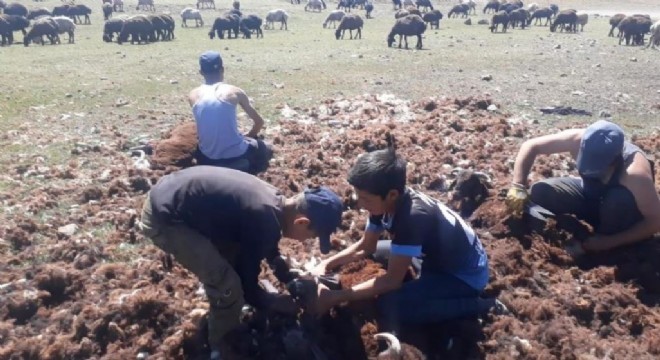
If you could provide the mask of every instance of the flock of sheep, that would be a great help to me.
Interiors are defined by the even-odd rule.
[[[24,34],[23,41],[25,47],[34,42],[45,44],[45,38],[52,44],[60,43],[60,34],[68,34],[68,43],[74,43],[76,24],[90,24],[91,9],[85,5],[70,3],[55,7],[52,11],[42,8],[29,10],[19,3],[6,4],[4,0],[0,0],[0,39],[3,46],[14,42],[13,32],[20,31]],[[536,4],[529,4],[526,8],[521,0],[488,0],[482,10],[484,14],[492,13],[491,21],[480,19],[479,24],[489,24],[490,32],[506,32],[508,28],[525,28],[533,24],[549,26],[551,32],[560,31],[572,32],[583,31],[589,19],[588,14],[569,9],[560,11],[556,4],[541,8]],[[175,24],[173,17],[168,14],[123,16],[111,18],[114,12],[123,12],[123,0],[102,0],[102,11],[105,21],[102,40],[110,43],[116,38],[118,44],[129,41],[133,43],[145,43],[173,39]],[[429,26],[437,29],[443,16],[442,12],[434,8],[430,0],[392,0],[395,11],[395,23],[387,37],[388,46],[393,46],[397,35],[399,36],[398,47],[408,47],[407,36],[417,36],[416,48],[422,49],[422,35]],[[234,0],[231,9],[216,18],[208,34],[209,38],[237,38],[263,37],[262,24],[264,29],[274,29],[277,22],[280,29],[288,29],[289,14],[285,10],[277,9],[268,12],[264,20],[256,14],[243,15],[238,0]],[[609,35],[614,37],[613,30],[618,29],[619,44],[634,45],[643,45],[645,35],[651,33],[647,47],[660,48],[660,21],[653,23],[649,15],[630,15],[618,14],[610,18],[611,29]],[[334,26],[336,39],[343,39],[347,30],[351,39],[360,39],[365,21],[360,15],[351,12],[352,8],[365,10],[365,17],[369,19],[374,8],[373,0],[338,0],[337,8],[329,13],[322,27]],[[215,0],[197,0],[196,8],[188,7],[181,11],[181,27],[188,27],[193,20],[195,27],[205,26],[200,9],[215,9]],[[471,24],[470,14],[477,14],[477,3],[473,0],[459,0],[459,4],[452,7],[448,13],[448,18],[459,17],[468,18],[466,24]],[[326,0],[306,0],[304,11],[320,12],[327,9]],[[155,12],[154,0],[138,0],[136,10]],[[300,0],[290,0],[292,4],[300,4]]]

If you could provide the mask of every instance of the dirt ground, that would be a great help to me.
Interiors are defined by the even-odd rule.
[[[365,225],[365,215],[356,211],[345,176],[354,158],[364,151],[385,146],[385,133],[394,134],[401,152],[409,161],[409,184],[449,203],[467,216],[476,207],[469,219],[484,242],[490,259],[491,281],[486,294],[498,296],[510,306],[512,314],[437,326],[431,341],[412,329],[409,341],[436,358],[483,358],[650,359],[660,357],[660,287],[659,242],[650,241],[574,263],[560,246],[572,236],[585,236],[590,231],[568,217],[533,232],[503,213],[502,194],[509,182],[513,156],[523,138],[541,133],[538,125],[517,121],[505,112],[484,110],[493,102],[489,99],[424,99],[414,103],[389,96],[367,95],[350,99],[328,99],[315,108],[280,109],[286,117],[266,134],[278,151],[269,170],[261,177],[291,195],[312,183],[324,183],[340,193],[348,209],[340,231],[333,239],[337,249],[358,240]],[[52,185],[37,186],[24,195],[1,193],[3,204],[13,215],[2,229],[2,265],[0,293],[6,306],[0,307],[0,359],[181,358],[199,358],[203,354],[205,300],[199,282],[135,232],[134,224],[146,190],[187,153],[181,149],[192,146],[181,127],[167,140],[151,143],[157,152],[150,159],[157,170],[138,170],[126,150],[135,145],[114,127],[98,129],[109,140],[101,146],[73,147],[71,161],[59,167],[15,166],[4,176],[29,185],[33,178],[53,179]],[[303,316],[297,319],[246,313],[244,327],[235,333],[237,358],[276,359],[312,358],[313,349],[330,359],[374,357],[379,346],[369,337],[378,330],[372,304],[356,304],[319,320]],[[562,155],[538,159],[532,178],[570,174],[575,163]],[[284,239],[280,245],[283,254],[302,264],[318,254],[315,242],[303,244]],[[493,179],[487,187],[453,185],[455,167],[483,171]],[[342,283],[348,284],[380,271],[375,264],[362,263],[342,270]],[[655,134],[635,139],[651,156],[660,157],[660,138]],[[80,163],[102,161],[108,169],[104,172],[80,170]],[[183,145],[168,158],[165,143],[177,141]],[[48,218],[48,209],[66,205],[68,212]],[[28,271],[12,271],[12,265],[34,262]],[[261,275],[283,289],[267,271]],[[31,215],[37,213],[48,220],[38,223]]]

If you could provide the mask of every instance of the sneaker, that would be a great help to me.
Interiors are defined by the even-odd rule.
[[[511,313],[504,303],[502,303],[499,299],[495,299],[495,304],[491,310],[492,315],[510,315]]]

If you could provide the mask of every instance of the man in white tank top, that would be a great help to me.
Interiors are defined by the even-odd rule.
[[[196,156],[198,165],[208,165],[232,168],[253,174],[265,171],[272,156],[272,151],[269,145],[256,138],[264,125],[263,119],[253,107],[244,91],[237,87],[224,82],[224,70],[222,58],[218,52],[212,51],[207,51],[200,56],[200,73],[204,78],[204,83],[190,92],[189,100],[197,126],[199,144]],[[254,122],[251,130],[245,135],[240,133],[237,124],[236,109],[238,104]]]

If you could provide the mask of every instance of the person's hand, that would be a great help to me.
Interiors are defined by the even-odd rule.
[[[324,261],[322,261],[308,272],[310,274],[317,277],[325,275],[327,272],[327,263]]]
[[[525,205],[528,201],[529,195],[527,191],[523,185],[514,183],[507,193],[505,202],[508,209],[511,214],[518,218],[522,217]]]
[[[287,315],[295,315],[299,308],[290,295],[277,294],[271,296],[268,301],[267,307],[269,311],[270,311]]]
[[[337,293],[331,290],[323,284],[319,283],[317,289],[317,296],[316,301],[313,307],[312,312],[318,315],[323,315],[339,302],[336,295]]]
[[[570,256],[574,258],[578,258],[585,254],[586,252],[584,246],[584,244],[580,241],[574,241],[564,247],[566,248],[564,248]]]

